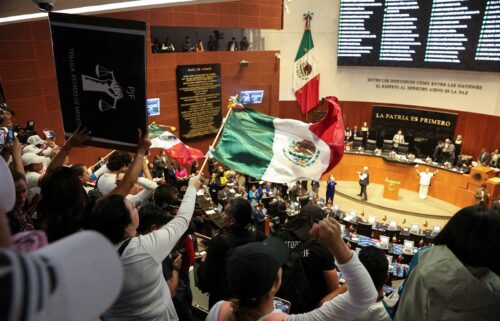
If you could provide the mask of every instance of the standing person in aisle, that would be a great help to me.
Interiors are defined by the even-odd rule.
[[[326,193],[326,197],[325,204],[328,204],[330,201],[333,205],[334,196],[335,194],[335,190],[337,183],[333,175],[330,175],[327,181]]]
[[[367,187],[369,184],[369,177],[368,168],[366,165],[362,170],[361,172],[355,172],[357,173],[359,178],[360,192],[360,193],[356,195],[359,196],[365,201],[367,201]]]

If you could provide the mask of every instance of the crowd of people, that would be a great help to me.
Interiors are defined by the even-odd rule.
[[[180,51],[185,52],[195,52],[214,51],[218,51],[220,46],[220,42],[223,38],[223,35],[221,38],[221,33],[215,33],[210,35],[206,45],[202,39],[199,39],[193,44],[191,37],[187,36],[185,37],[181,50],[176,49],[170,37],[166,37],[165,42],[160,42],[156,37],[152,43],[152,53],[172,53]],[[246,51],[250,48],[250,44],[247,37],[243,36],[239,42],[237,41],[235,37],[231,37],[230,41],[228,41],[226,48],[227,51]]]
[[[500,259],[495,249],[500,242],[500,212],[481,206],[468,207],[457,212],[436,238],[432,247],[421,249],[399,294],[396,305],[388,305],[383,290],[388,274],[388,262],[383,251],[375,247],[366,247],[358,254],[345,243],[340,224],[322,208],[333,202],[336,180],[330,176],[325,201],[320,199],[318,182],[297,181],[290,184],[272,184],[238,173],[211,159],[208,163],[209,178],[203,179],[196,164],[180,164],[161,151],[155,156],[148,155],[151,143],[147,133],[138,132],[137,152],[132,157],[126,152],[116,151],[93,166],[69,163],[68,157],[74,148],[83,148],[91,138],[86,129],[79,129],[59,147],[53,138],[34,134],[22,143],[16,137],[2,146],[2,163],[10,165],[10,172],[4,171],[0,217],[0,258],[16,256],[25,259],[46,249],[75,240],[73,236],[94,231],[103,236],[114,250],[108,255],[119,258],[120,265],[113,278],[99,269],[117,268],[111,262],[108,267],[99,265],[91,272],[111,278],[108,285],[105,281],[93,286],[117,290],[112,299],[102,298],[99,309],[83,312],[88,320],[192,320],[191,308],[192,298],[189,270],[195,263],[199,245],[192,233],[210,234],[211,240],[206,243],[206,255],[201,255],[195,270],[196,286],[209,294],[210,309],[206,320],[437,320],[496,320],[500,314]],[[18,307],[12,308],[11,303],[28,304],[8,299],[20,293],[10,287],[0,304],[10,320],[19,320]],[[205,208],[217,208],[222,221],[215,225]],[[33,295],[52,295],[39,293],[32,288],[22,287]],[[86,248],[79,251],[100,251],[103,246]],[[368,180],[367,169],[359,173],[361,180]],[[51,278],[57,279],[64,269],[56,269]],[[80,320],[76,312],[65,320]],[[54,320],[60,311],[54,306]],[[2,259],[2,267],[12,261]],[[12,126],[12,119],[1,125]]]

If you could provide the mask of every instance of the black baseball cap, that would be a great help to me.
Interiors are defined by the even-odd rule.
[[[302,240],[306,240],[310,238],[309,232],[314,225],[314,224],[319,222],[324,219],[325,215],[323,211],[319,206],[313,204],[309,204],[301,208],[300,213],[296,219],[303,221],[300,227],[293,231],[294,234]]]
[[[253,242],[237,247],[230,256],[226,264],[226,274],[230,293],[240,300],[249,304],[257,304],[260,298],[271,289],[277,274],[279,268],[286,263],[288,256],[288,249],[283,240],[277,237],[271,237],[261,242]]]

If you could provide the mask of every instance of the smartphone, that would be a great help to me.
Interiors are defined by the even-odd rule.
[[[14,139],[15,135],[14,128],[9,128],[8,131],[8,136],[9,144],[12,145],[14,144]]]
[[[3,128],[0,128],[0,149],[3,149],[6,139],[6,136],[7,134]]]
[[[290,301],[278,297],[274,297],[273,302],[274,308],[279,310],[283,312],[289,314],[290,312],[291,305]]]

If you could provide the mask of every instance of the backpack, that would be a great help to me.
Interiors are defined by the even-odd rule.
[[[304,269],[302,258],[304,250],[314,241],[311,239],[302,242],[290,252],[287,261],[282,268],[282,284],[276,296],[283,298],[291,302],[291,308],[293,313],[294,306],[303,307],[311,304],[315,296],[309,284],[307,276]]]
[[[88,191],[88,194],[91,200],[95,202],[96,201],[104,196],[102,192],[98,189],[98,184],[99,180],[102,176],[102,175],[98,177],[95,183],[95,187],[92,190]]]

